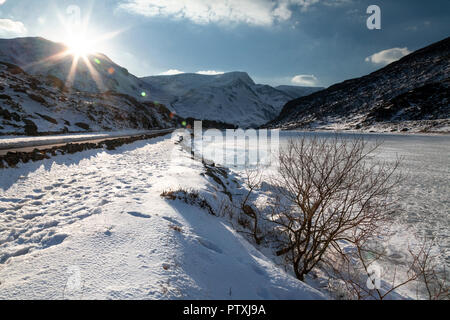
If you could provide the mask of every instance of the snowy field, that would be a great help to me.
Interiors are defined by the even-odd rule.
[[[115,151],[93,150],[71,155],[60,156],[40,162],[21,165],[19,169],[0,170],[0,299],[264,299],[324,299],[324,295],[287,274],[237,233],[222,219],[210,215],[204,210],[178,202],[169,202],[159,197],[162,191],[180,187],[200,189],[210,188],[209,180],[201,175],[203,168],[202,164],[194,160],[167,136],[120,147]]]

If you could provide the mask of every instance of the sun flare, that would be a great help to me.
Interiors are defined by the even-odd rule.
[[[107,89],[103,82],[101,73],[106,71],[110,74],[115,73],[113,68],[103,68],[102,61],[105,57],[97,52],[105,49],[105,44],[127,29],[105,32],[99,32],[99,30],[90,26],[89,21],[90,15],[89,11],[82,19],[80,8],[71,6],[66,15],[58,13],[58,17],[61,24],[61,29],[56,31],[55,41],[64,45],[64,49],[33,64],[42,64],[51,62],[58,63],[62,61],[70,63],[70,68],[65,80],[66,86],[71,88],[76,80],[78,71],[82,71],[82,77],[88,76],[94,81],[100,91]],[[77,13],[74,20],[73,12]]]
[[[69,51],[69,53],[75,56],[82,57],[84,57],[90,54],[94,53],[94,50],[92,42],[86,37],[82,35],[71,35],[71,36],[67,38],[65,42],[68,47]]]

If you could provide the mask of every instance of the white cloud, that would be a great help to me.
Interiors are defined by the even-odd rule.
[[[278,1],[268,0],[230,0],[226,1],[196,0],[123,0],[119,5],[120,8],[129,12],[150,17],[159,16],[180,19],[187,19],[199,24],[216,23],[244,23],[252,25],[265,26],[269,26],[278,21],[286,21],[291,18],[293,9],[300,7],[302,11],[307,10],[310,6],[319,2],[319,0],[282,0]]]
[[[207,70],[205,71],[200,71],[196,72],[197,74],[206,75],[219,75],[224,74],[224,72],[212,70]]]
[[[295,75],[291,80],[292,83],[296,85],[303,86],[313,86],[317,85],[318,81],[318,79],[313,75]]]
[[[408,49],[409,48],[404,47],[406,48],[394,48],[386,50],[381,51],[370,56],[365,59],[365,61],[371,63],[381,65],[386,65],[396,61],[407,55],[411,53]]]
[[[159,74],[160,75],[174,75],[181,74],[185,73],[185,72],[175,69],[171,69],[169,70],[168,70]]]
[[[3,5],[6,1],[7,0],[0,0],[0,5]]]
[[[23,23],[19,21],[15,21],[8,19],[0,19],[0,36],[15,36],[24,35],[27,31],[27,30]]]

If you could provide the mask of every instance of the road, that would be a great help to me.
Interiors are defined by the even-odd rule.
[[[149,135],[163,133],[170,133],[174,131],[174,127],[169,129],[155,130],[127,132],[103,133],[78,134],[53,136],[33,137],[18,137],[9,139],[7,138],[0,139],[0,156],[5,155],[9,152],[31,152],[35,149],[42,150],[66,145],[70,143],[74,144],[91,143],[98,143],[103,141],[114,140],[120,138],[126,138],[144,135]]]

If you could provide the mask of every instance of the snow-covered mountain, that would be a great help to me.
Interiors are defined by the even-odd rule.
[[[31,75],[40,76],[45,76],[50,75],[56,77],[66,83],[67,86],[71,86],[80,91],[95,93],[110,91],[126,94],[139,99],[144,89],[145,84],[135,76],[131,74],[124,68],[114,63],[106,56],[102,54],[92,54],[87,56],[87,63],[80,57],[72,79],[70,75],[74,60],[74,56],[68,53],[68,49],[65,45],[47,40],[43,38],[32,38],[0,39],[0,61],[10,63],[18,66]]]
[[[158,105],[150,102],[141,102],[130,96],[110,91],[102,93],[82,92],[67,88],[62,81],[53,76],[42,76],[38,77],[27,74],[20,67],[0,61],[0,134],[18,134],[33,135],[51,133],[59,133],[93,131],[103,131],[127,129],[145,129],[174,127],[176,119],[170,116],[170,111],[162,105]]]
[[[139,101],[156,101],[167,106],[182,117],[223,122],[246,127],[264,124],[278,116],[284,104],[290,100],[308,94],[317,89],[288,86],[283,86],[277,89],[270,86],[255,84],[246,72],[233,72],[217,75],[183,74],[171,76],[153,76],[140,79],[128,72],[128,70],[116,64],[103,54],[92,54],[87,56],[86,60],[80,58],[74,69],[74,56],[68,53],[68,49],[65,45],[40,38],[17,38],[15,39],[0,39],[0,61],[16,65],[29,74],[40,77],[50,76],[59,79],[66,87],[70,87],[82,92],[97,94],[109,91],[128,95]],[[146,93],[143,97],[142,92]]]
[[[258,126],[267,122],[276,117],[285,103],[293,98],[309,93],[308,88],[304,92],[302,87],[287,87],[291,90],[280,90],[267,85],[256,84],[246,72],[231,72],[217,75],[204,75],[188,73],[169,76],[152,76],[141,79],[148,84],[151,98],[168,106],[180,116],[206,120],[211,120],[234,124],[244,127]]]
[[[287,129],[332,129],[378,131],[395,131],[446,132],[450,131],[450,37],[411,54],[369,75],[356,79],[349,80],[332,86],[325,90],[288,102],[284,107],[279,117],[267,125],[271,127],[279,127]]]

